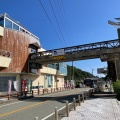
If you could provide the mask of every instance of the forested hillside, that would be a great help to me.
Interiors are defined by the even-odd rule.
[[[75,81],[79,81],[84,79],[85,78],[93,77],[93,75],[85,71],[82,71],[81,69],[74,67],[74,70],[72,68],[72,66],[67,65],[67,76],[65,76],[65,80],[71,80],[72,78],[72,71],[75,71],[74,72],[74,79]]]

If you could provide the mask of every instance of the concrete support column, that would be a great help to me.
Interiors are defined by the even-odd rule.
[[[115,64],[116,76],[117,78],[115,79],[120,80],[120,54],[116,54],[118,55],[115,55],[115,61],[114,59]]]
[[[20,74],[18,74],[16,75],[16,79],[18,82],[18,92],[21,92],[21,81]]]

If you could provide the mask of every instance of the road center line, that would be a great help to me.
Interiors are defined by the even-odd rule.
[[[17,112],[30,108],[38,105],[44,103],[48,101],[47,99],[46,101],[37,103],[32,105],[28,106],[15,110],[14,111],[3,114],[0,115],[0,117],[6,116],[10,114],[12,114],[16,112]]]

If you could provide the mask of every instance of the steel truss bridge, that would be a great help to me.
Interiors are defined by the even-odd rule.
[[[30,56],[29,62],[34,63],[38,63],[42,65],[43,64],[49,64],[63,62],[72,61],[81,60],[90,59],[99,58],[102,60],[100,61],[109,59],[109,56],[120,52],[120,40],[118,39],[114,39],[116,40],[111,40],[107,41],[99,42],[87,44],[82,45],[74,46],[63,48],[56,49],[44,51],[43,52],[31,53]],[[54,50],[55,51],[60,51],[60,50],[64,51],[64,54],[59,55],[61,54],[53,55]]]

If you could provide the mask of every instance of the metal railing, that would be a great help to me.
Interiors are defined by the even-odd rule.
[[[64,56],[67,55],[71,54],[75,54],[81,52],[96,50],[108,49],[112,49],[120,47],[120,43],[119,39],[114,39],[116,40],[112,40],[100,42],[93,43],[81,45],[68,47],[64,48],[55,49],[41,52],[33,53],[30,54],[30,58],[31,60],[38,59],[47,58],[52,57],[52,52],[54,51],[63,49],[64,51]]]

